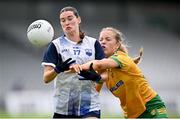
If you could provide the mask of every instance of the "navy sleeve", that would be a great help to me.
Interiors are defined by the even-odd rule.
[[[48,47],[44,54],[43,61],[41,62],[50,63],[54,63],[52,64],[56,65],[58,61],[58,54],[55,46],[51,41],[51,43]]]
[[[95,59],[100,60],[106,57],[105,56],[105,55],[103,50],[99,42],[99,41],[96,40],[95,45]]]

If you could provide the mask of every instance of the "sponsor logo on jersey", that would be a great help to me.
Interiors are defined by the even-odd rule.
[[[118,82],[117,82],[115,86],[110,89],[111,93],[112,92],[116,90],[122,85],[125,83],[121,80]]]
[[[70,50],[68,49],[63,49],[62,48],[61,53],[68,52]]]

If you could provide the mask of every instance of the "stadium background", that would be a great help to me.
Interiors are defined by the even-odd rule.
[[[40,1],[42,0],[32,1],[25,0],[23,1],[19,0],[13,1],[5,0],[7,1],[0,1],[0,118],[7,117],[28,117],[51,117],[52,109],[52,103],[53,83],[45,85],[42,80],[42,72],[41,61],[44,48],[36,48],[30,44],[26,36],[26,31],[29,24],[38,19],[46,19],[52,24],[55,30],[55,38],[62,34],[62,30],[60,28],[58,14],[59,10],[65,6],[73,6],[77,8],[82,18],[82,28],[86,34],[97,38],[102,27],[112,26],[121,30],[126,37],[129,46],[129,54],[132,56],[136,56],[140,47],[144,46],[144,55],[140,66],[152,87],[161,95],[167,106],[170,117],[176,117],[180,116],[180,68],[179,70],[180,64],[179,62],[180,56],[180,4],[175,1],[158,1],[148,0],[135,1],[127,0],[119,1],[111,0],[111,2],[103,0],[96,1],[80,0],[49,0]],[[103,117],[121,117],[122,113],[117,99],[110,94],[108,90],[104,87],[101,93],[101,98]]]

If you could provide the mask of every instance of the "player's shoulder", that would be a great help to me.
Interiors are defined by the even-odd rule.
[[[59,37],[54,39],[53,39],[51,43],[51,45],[56,47],[57,51],[60,47],[60,41],[61,37]]]
[[[54,39],[53,38],[52,43],[60,42],[59,41],[61,37],[59,37]]]
[[[92,44],[94,45],[97,40],[97,39],[94,38],[89,36],[85,36],[83,40],[83,42],[85,42],[89,44],[89,45]]]
[[[53,40],[52,41],[52,42],[56,47],[60,45],[62,43],[60,43],[63,38],[61,35],[60,37],[56,38]]]
[[[84,40],[85,39],[90,40],[95,42],[97,39],[90,36],[85,36]]]
[[[128,55],[127,53],[120,51],[118,51],[112,55],[111,58],[115,58],[121,60],[129,61],[131,59]]]

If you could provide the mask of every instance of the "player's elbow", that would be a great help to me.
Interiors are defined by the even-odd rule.
[[[57,75],[57,73],[53,70],[46,70],[43,75],[43,80],[45,84],[46,84],[52,81],[53,79],[54,81],[54,79]]]
[[[50,82],[46,80],[45,81],[44,79],[44,83],[47,84]]]
[[[45,77],[43,77],[43,80],[45,84],[49,83],[50,81]]]
[[[44,83],[46,84],[50,82],[51,80],[48,76],[44,75],[43,78]]]

